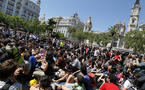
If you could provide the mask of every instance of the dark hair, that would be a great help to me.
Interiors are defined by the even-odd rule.
[[[107,78],[109,78],[111,83],[113,83],[117,85],[117,80],[118,80],[116,76],[114,75],[116,74],[111,74],[113,75],[109,75],[109,77]]]
[[[12,42],[8,39],[5,39],[3,42],[3,43],[5,46],[9,43],[10,43]]]
[[[49,77],[47,76],[43,76],[39,78],[40,86],[41,87],[44,89],[48,88],[49,86],[50,88],[51,81]]]
[[[100,60],[98,63],[98,67],[100,70],[102,63]]]
[[[29,52],[25,52],[24,54],[24,58],[25,60],[29,60],[30,55]]]
[[[109,69],[109,74],[115,74],[116,70],[113,68],[111,69]]]
[[[78,82],[78,83],[81,87],[83,85],[84,81],[84,80],[83,76],[79,75],[77,76]]]
[[[4,61],[0,66],[0,80],[2,80],[2,81],[7,79],[8,77],[12,75],[17,68],[17,66],[13,59],[11,59]]]
[[[123,74],[127,80],[128,76],[129,78],[129,73],[125,72],[123,72]]]
[[[87,75],[87,69],[86,64],[82,64],[81,67],[81,72],[85,75]]]

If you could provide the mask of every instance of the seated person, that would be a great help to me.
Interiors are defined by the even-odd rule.
[[[68,82],[71,81],[73,79],[74,81],[74,76],[69,76],[69,77],[64,85],[60,85],[56,84],[54,85],[58,86],[58,89],[67,90],[73,90],[71,89],[80,90],[86,90],[84,84],[84,78],[80,75],[79,74],[75,80],[76,80],[74,83]],[[70,79],[71,79],[71,80],[70,80]]]
[[[35,85],[30,87],[30,90],[52,90],[51,83],[51,81],[49,77],[47,76],[42,76],[41,78],[40,76],[39,83],[40,84]]]

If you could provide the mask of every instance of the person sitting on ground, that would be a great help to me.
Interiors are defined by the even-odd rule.
[[[36,85],[30,87],[30,90],[52,90],[51,83],[51,79],[47,76],[41,76],[39,80],[39,83]]]
[[[104,83],[100,88],[100,90],[119,90],[118,86],[115,84],[117,84],[116,81],[117,79],[115,75],[109,75],[107,78],[106,82],[104,82]]]
[[[93,90],[92,86],[91,85],[91,81],[90,77],[89,77],[87,72],[87,68],[85,64],[82,64],[81,68],[81,72],[84,79],[85,87],[87,90]]]
[[[0,83],[0,87],[1,85],[0,90],[22,90],[22,84],[17,81],[14,75],[15,70],[17,69],[17,65],[14,61],[13,59],[8,59],[10,60],[5,60],[0,66],[0,81],[1,79]]]

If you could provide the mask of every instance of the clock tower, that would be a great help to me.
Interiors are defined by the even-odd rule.
[[[139,16],[141,8],[140,4],[140,0],[136,0],[135,4],[133,5],[130,17],[130,22],[129,20],[128,28],[127,32],[131,31],[139,29],[138,28],[138,26]]]

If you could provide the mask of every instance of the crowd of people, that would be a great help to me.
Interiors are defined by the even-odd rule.
[[[5,26],[1,26],[0,33],[0,90],[100,90],[145,90],[145,54],[140,55],[136,55],[136,54],[123,51],[106,49],[100,47],[90,46],[83,43],[76,43],[69,41],[64,40],[60,40],[53,38],[44,38],[20,31],[10,30]]]

